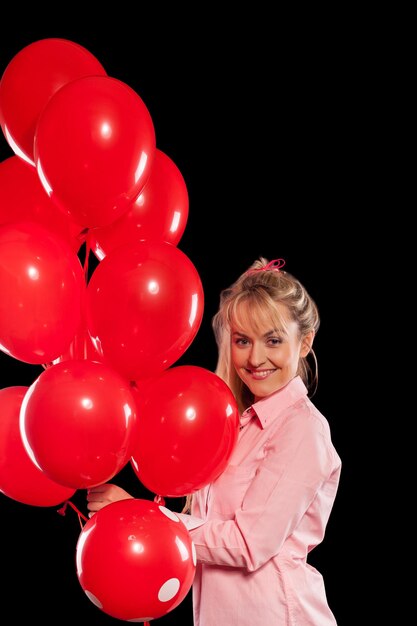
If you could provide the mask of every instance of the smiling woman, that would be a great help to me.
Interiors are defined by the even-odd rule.
[[[281,269],[285,263],[280,259],[268,263],[262,257],[230,287],[222,292],[219,309],[212,322],[219,350],[217,373],[226,380],[238,399],[242,396],[239,407],[243,412],[248,405],[282,387],[298,374],[313,394],[318,380],[317,364],[313,348],[313,340],[319,328],[320,320],[317,306],[298,280]],[[310,366],[308,358],[313,359],[314,369]]]
[[[268,330],[269,326],[257,330],[257,320],[251,321],[251,298],[245,301],[240,303],[235,312],[235,317],[231,329],[231,357],[233,365],[239,377],[253,394],[255,402],[267,396],[287,384],[297,373],[300,358],[305,358],[310,351],[314,336],[315,330],[311,330],[301,338],[297,322],[289,318],[289,310],[284,304],[275,304],[277,322],[272,330]]]

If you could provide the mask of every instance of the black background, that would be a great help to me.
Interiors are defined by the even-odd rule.
[[[335,23],[333,30],[300,31],[297,24],[272,24],[270,16],[247,15],[243,23],[208,14],[168,15],[161,9],[161,16],[144,17],[112,14],[88,22],[87,17],[41,20],[35,25],[4,28],[0,49],[0,76],[13,56],[23,47],[41,38],[62,37],[83,45],[98,58],[109,75],[126,82],[142,97],[153,119],[158,147],[175,161],[186,181],[191,206],[187,226],[178,247],[192,260],[201,278],[205,295],[204,319],[195,340],[177,364],[192,364],[214,369],[217,354],[211,330],[211,317],[217,309],[220,290],[227,286],[259,256],[286,259],[286,268],[304,283],[319,305],[322,322],[315,345],[319,363],[319,387],[314,402],[329,420],[334,443],[343,461],[341,484],[323,543],[312,552],[310,562],[323,573],[330,605],[340,626],[355,623],[356,605],[345,581],[356,559],[354,539],[358,524],[355,503],[359,477],[358,392],[368,367],[367,357],[354,354],[362,323],[353,295],[358,293],[359,268],[364,276],[373,262],[369,250],[369,230],[364,224],[364,209],[371,193],[367,183],[371,127],[367,97],[369,79],[364,58],[357,58],[350,34]],[[70,508],[63,518],[54,507],[44,509],[21,504],[0,494],[3,585],[2,611],[12,613],[21,624],[39,620],[46,626],[64,619],[70,623],[111,624],[119,621],[101,612],[86,597],[77,580],[74,563],[76,543],[80,529],[77,516]],[[30,385],[43,370],[0,353],[1,386]],[[154,623],[192,625],[190,593],[178,608]],[[114,480],[140,497],[150,497],[127,467]],[[13,154],[5,139],[0,136],[0,160]],[[85,514],[85,493],[77,492],[73,500]],[[182,499],[167,501],[172,510],[181,510]]]

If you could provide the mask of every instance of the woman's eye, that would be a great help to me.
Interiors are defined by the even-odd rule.
[[[280,345],[282,343],[282,339],[280,338],[271,338],[268,340],[269,344],[274,346],[276,345]]]

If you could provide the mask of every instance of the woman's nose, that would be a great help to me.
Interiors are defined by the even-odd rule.
[[[261,367],[259,366],[266,362],[266,358],[265,351],[262,345],[253,344],[251,350],[249,354],[249,358],[248,360],[251,367],[256,368]]]

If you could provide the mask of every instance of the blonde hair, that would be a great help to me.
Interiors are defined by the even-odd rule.
[[[285,323],[276,305],[281,304],[286,306],[292,320],[297,323],[301,340],[312,331],[317,332],[320,324],[318,309],[314,301],[300,282],[288,272],[272,267],[265,258],[261,257],[231,285],[221,292],[219,311],[213,316],[212,324],[218,349],[218,359],[215,373],[226,382],[235,396],[241,412],[254,402],[253,395],[237,374],[231,362],[230,326],[232,322],[243,328],[249,319],[255,329],[264,328],[271,323],[275,327],[285,327]],[[312,396],[317,388],[318,380],[318,366],[315,351],[311,348],[307,356],[300,358],[297,374],[302,378]],[[313,367],[309,363],[308,359],[312,359]]]
[[[221,292],[219,309],[212,319],[212,325],[218,349],[218,359],[215,373],[228,384],[236,399],[240,413],[254,402],[253,394],[240,378],[236,372],[231,361],[231,343],[230,330],[232,322],[238,326],[245,327],[249,321],[256,331],[271,326],[285,328],[285,322],[277,307],[278,303],[286,306],[292,320],[297,323],[301,340],[312,331],[315,333],[319,330],[320,320],[317,306],[302,284],[291,274],[270,264],[264,257],[259,257],[232,285]],[[312,346],[306,357],[300,357],[297,373],[306,385],[310,395],[314,395],[318,382],[318,363]],[[182,512],[188,512],[191,507],[192,495],[188,495]],[[309,364],[308,359],[312,360],[313,367]]]

